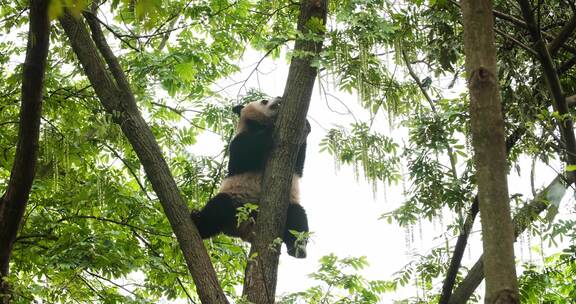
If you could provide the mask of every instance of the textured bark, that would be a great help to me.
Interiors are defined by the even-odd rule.
[[[91,39],[84,23],[81,19],[76,19],[67,13],[59,20],[70,41],[71,45],[103,106],[119,125],[132,146],[144,168],[148,179],[159,198],[161,204],[176,236],[193,279],[196,285],[198,294],[203,303],[228,303],[220,286],[206,250],[196,228],[189,217],[189,211],[180,193],[159,147],[150,129],[142,117],[137,107],[134,96],[116,58],[108,46],[98,26],[93,21],[91,24],[94,40]],[[104,65],[103,56],[109,68]],[[92,21],[88,14],[88,21]]]
[[[554,55],[560,48],[572,35],[576,29],[576,15],[573,15],[553,41],[549,43],[548,47],[550,55]]]
[[[306,116],[314,84],[317,74],[317,68],[312,66],[313,57],[307,54],[318,55],[322,47],[322,41],[297,40],[294,47],[295,55],[291,62],[287,82],[283,96],[283,105],[277,123],[274,135],[275,145],[266,166],[263,184],[263,189],[272,189],[266,192],[261,200],[259,214],[255,230],[255,240],[252,245],[250,256],[253,257],[249,262],[246,270],[243,293],[250,302],[258,304],[265,303],[274,303],[280,247],[273,244],[275,239],[280,238],[284,229],[288,204],[288,199],[293,169],[295,165],[300,138],[304,128]],[[301,3],[298,30],[304,33],[311,32],[306,26],[311,18],[317,18],[326,23],[327,5],[328,0],[306,0]],[[305,52],[306,56],[301,56],[300,52]]]
[[[43,84],[49,44],[49,33],[50,29],[47,12],[48,0],[31,0],[29,30],[26,57],[23,68],[21,102],[18,139],[14,163],[11,172],[9,183],[4,194],[0,199],[0,303],[10,303],[9,286],[2,278],[9,274],[9,263],[14,242],[26,207],[35,173],[37,159],[40,123],[43,93]]]
[[[473,200],[473,202],[469,211],[457,240],[449,267],[446,273],[446,277],[443,283],[442,291],[439,304],[444,304],[449,303],[453,288],[465,249],[467,245],[468,238],[478,212],[478,196],[476,195]],[[522,137],[526,130],[523,128],[517,128],[506,140],[506,153],[508,157],[511,150],[518,140]]]
[[[479,208],[481,216],[486,284],[485,303],[519,303],[519,298],[514,257],[514,232],[510,212],[507,184],[507,169],[505,143],[504,123],[501,109],[499,88],[497,76],[496,53],[494,38],[492,6],[490,0],[467,0],[461,2],[463,19],[464,41],[470,98],[471,130],[478,187]]]
[[[552,203],[559,203],[564,196],[564,192],[568,186],[574,182],[574,180],[567,179],[563,176],[559,175],[529,203],[524,206],[518,211],[513,220],[515,237],[516,238],[528,228],[533,222],[539,218],[539,214],[545,210]],[[449,304],[457,304],[466,303],[470,297],[484,278],[484,273],[483,256],[481,256],[473,266],[450,298]]]

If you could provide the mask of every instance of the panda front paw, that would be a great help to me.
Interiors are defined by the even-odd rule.
[[[303,240],[297,240],[294,244],[293,246],[287,246],[288,252],[289,255],[295,258],[302,259],[306,258],[307,254],[306,249],[307,241]]]

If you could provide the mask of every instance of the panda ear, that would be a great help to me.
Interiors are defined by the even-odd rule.
[[[234,106],[232,109],[233,112],[239,116],[240,116],[241,110],[245,107],[242,105],[236,105],[238,106]]]

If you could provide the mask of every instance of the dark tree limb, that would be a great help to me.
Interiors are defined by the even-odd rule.
[[[516,214],[513,220],[516,238],[528,228],[532,223],[538,219],[540,213],[544,211],[549,206],[551,198],[555,197],[560,201],[564,195],[558,195],[575,181],[572,179],[568,179],[561,175],[558,175],[546,188],[539,192],[537,196],[529,203],[523,206]],[[484,278],[483,254],[477,261],[460,284],[455,290],[448,303],[453,304],[457,304],[466,303],[470,297]]]
[[[552,96],[552,103],[554,110],[558,112],[562,120],[557,122],[561,137],[562,142],[565,143],[566,150],[565,159],[568,165],[572,165],[576,164],[576,140],[574,132],[574,124],[569,111],[557,71],[555,67],[548,49],[536,22],[534,15],[532,13],[532,6],[528,0],[517,0],[520,6],[526,23],[531,36],[534,41],[534,47],[538,54],[538,59],[542,66],[545,80]]]
[[[276,125],[274,136],[275,145],[267,162],[263,183],[263,189],[273,189],[265,192],[261,199],[259,214],[255,229],[255,239],[252,245],[249,262],[246,270],[243,293],[248,301],[258,304],[269,304],[274,303],[280,247],[273,242],[281,236],[285,225],[291,181],[301,135],[304,129],[306,116],[318,69],[312,65],[314,58],[321,52],[323,39],[299,39],[295,41],[294,51],[283,96],[283,104]],[[301,3],[297,29],[305,35],[310,35],[315,32],[307,26],[312,18],[319,19],[325,26],[327,13],[327,0],[306,0]],[[316,31],[315,35],[324,35]]]
[[[35,174],[39,143],[39,135],[43,93],[43,86],[49,43],[50,25],[47,12],[48,0],[30,0],[29,30],[26,57],[23,68],[21,102],[18,138],[14,163],[6,191],[0,199],[0,303],[8,303],[10,299],[8,284],[1,279],[9,274],[9,263],[13,247],[22,218],[24,214]]]
[[[503,13],[497,10],[493,10],[493,13],[496,18],[507,21],[520,27],[528,29],[528,24],[524,21],[515,16]],[[576,47],[566,44],[564,40],[563,43],[559,43],[557,47],[562,48],[571,53],[576,55]],[[544,37],[550,40],[554,40],[558,38],[553,36],[553,35],[546,32],[542,32]],[[455,4],[453,5],[459,6],[459,3],[455,0],[450,0],[450,3]],[[574,21],[571,18],[570,22]]]
[[[440,297],[439,304],[444,304],[448,303],[452,294],[452,290],[458,273],[470,233],[472,229],[475,219],[478,213],[478,196],[476,195],[466,217],[457,240],[449,267],[446,273],[446,277],[443,283],[442,292]],[[508,156],[513,147],[527,130],[521,127],[514,130],[506,140],[506,152]]]
[[[566,100],[568,107],[574,107],[576,104],[576,95],[571,95],[573,96],[566,97]]]
[[[576,29],[576,15],[572,15],[570,19],[565,25],[557,36],[548,45],[548,49],[551,56],[554,56],[561,47],[572,35]]]
[[[536,51],[535,51],[530,47],[516,39],[502,30],[499,29],[495,27],[494,30],[497,33],[506,39],[510,40],[511,41],[531,54],[536,56],[537,55]]]
[[[104,108],[120,126],[123,132],[131,144],[142,164],[149,180],[156,193],[178,241],[191,274],[197,288],[198,295],[203,303],[228,303],[217,279],[215,272],[205,248],[196,228],[192,223],[187,206],[178,189],[160,149],[150,129],[138,110],[134,96],[118,62],[99,30],[99,25],[88,17],[94,39],[91,39],[84,23],[81,19],[76,19],[67,12],[60,19],[60,23],[64,29],[74,51]],[[104,57],[109,69],[105,65],[101,57]]]
[[[559,75],[562,75],[575,65],[576,65],[576,54],[569,59],[560,65],[557,69]]]

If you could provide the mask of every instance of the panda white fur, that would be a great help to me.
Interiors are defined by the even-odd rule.
[[[211,198],[202,210],[192,212],[191,216],[203,238],[208,238],[220,233],[241,238],[246,241],[252,241],[254,225],[255,221],[243,221],[238,225],[236,214],[238,208],[247,203],[258,204],[262,193],[262,180],[265,164],[273,145],[273,132],[275,122],[282,99],[278,97],[271,100],[264,100],[250,103],[244,106],[237,106],[233,108],[233,112],[239,115],[239,121],[236,129],[236,133],[229,146],[229,154],[228,173],[223,181],[218,194]],[[297,162],[295,167],[283,240],[287,247],[289,255],[299,258],[306,258],[305,242],[297,241],[296,237],[288,231],[309,232],[306,212],[300,204],[299,191],[299,180],[303,172],[306,149],[306,137],[310,130],[310,125],[306,121],[306,129],[298,151]]]

